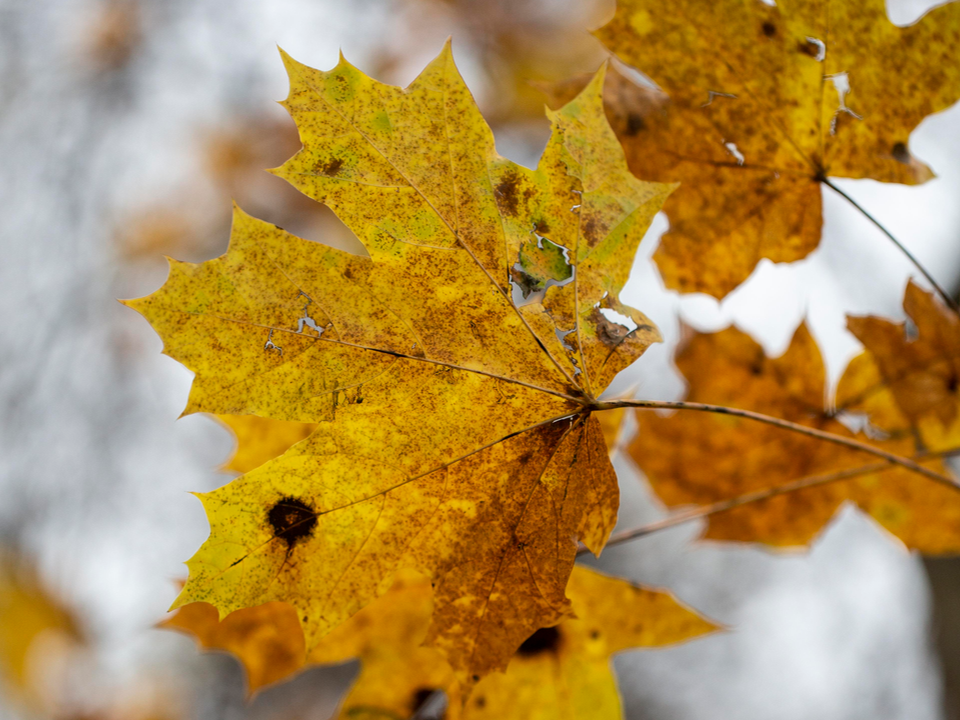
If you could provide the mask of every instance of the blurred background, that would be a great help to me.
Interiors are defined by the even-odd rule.
[[[241,666],[225,654],[200,653],[189,638],[154,628],[173,599],[189,558],[209,532],[200,504],[187,491],[209,491],[231,479],[218,469],[235,446],[229,431],[205,416],[179,418],[192,374],[160,353],[160,341],[142,318],[114,300],[152,293],[166,278],[165,254],[193,262],[225,251],[232,198],[250,213],[305,237],[361,253],[357,240],[326,210],[261,170],[279,165],[299,148],[294,124],[278,104],[288,88],[276,46],[314,68],[332,68],[340,50],[356,66],[383,81],[406,85],[452,34],[456,61],[496,135],[500,153],[532,167],[549,134],[541,95],[531,84],[595,70],[607,54],[588,33],[613,15],[612,0],[0,0],[0,478],[0,717],[129,719],[328,718],[357,667],[312,668],[246,702]],[[853,509],[842,512],[809,552],[782,556],[757,547],[698,543],[695,524],[607,550],[598,566],[649,585],[662,586],[729,628],[728,632],[676,648],[623,654],[616,661],[627,718],[956,718],[960,676],[960,566],[952,559],[920,560]],[[766,262],[724,302],[666,292],[650,258],[667,223],[659,217],[641,247],[622,300],[648,313],[667,337],[617,380],[650,399],[678,399],[684,386],[670,362],[682,320],[703,331],[736,324],[779,355],[802,318],[807,318],[826,358],[832,383],[859,346],[843,327],[846,312],[902,318],[901,296],[912,267],[862,216],[828,191],[822,246],[805,261],[779,266]],[[913,154],[930,163],[940,177],[918,188],[840,180],[837,184],[874,213],[954,292],[960,273],[960,106],[926,119],[910,139]],[[618,454],[625,528],[663,515],[631,461]],[[891,20],[907,25],[933,3],[923,0],[888,0]]]

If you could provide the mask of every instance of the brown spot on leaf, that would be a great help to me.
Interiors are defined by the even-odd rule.
[[[630,112],[626,119],[625,134],[631,137],[635,136],[646,128],[646,123],[643,117],[638,113],[634,112]]]
[[[820,53],[820,46],[810,39],[807,39],[798,43],[798,50],[802,53],[814,58],[818,58]]]
[[[612,348],[619,346],[623,339],[629,332],[627,328],[617,323],[611,322],[601,313],[599,308],[595,308],[588,318],[594,324],[598,337],[605,346]]]
[[[560,643],[561,635],[557,627],[540,628],[523,642],[516,652],[520,655],[528,657],[556,651]]]
[[[344,163],[343,159],[339,158],[333,158],[320,166],[319,169],[320,174],[329,177],[333,177],[337,176]]]
[[[912,159],[911,155],[905,144],[906,143],[898,142],[893,145],[891,152],[892,155],[895,160],[903,164],[909,165]]]
[[[311,507],[299,499],[291,497],[284,497],[275,504],[268,512],[268,519],[273,529],[275,537],[282,538],[290,548],[300,540],[310,535],[317,523],[316,514]]]
[[[769,37],[773,37],[776,33],[776,27],[771,21],[765,21],[762,26],[762,31],[765,36]]]
[[[589,246],[592,247],[601,240],[602,229],[597,221],[595,217],[591,217],[583,224],[582,231],[582,236],[586,239]]]
[[[518,211],[518,194],[519,176],[515,173],[510,173],[497,185],[494,191],[499,206],[502,211],[512,216],[516,215]]]

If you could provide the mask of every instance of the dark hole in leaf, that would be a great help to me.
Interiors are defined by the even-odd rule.
[[[763,23],[762,28],[763,33],[768,37],[773,37],[776,33],[776,26],[771,22],[768,21]]]
[[[310,535],[317,522],[316,515],[312,508],[301,500],[291,497],[284,497],[275,504],[268,512],[268,519],[273,528],[275,536],[284,539],[290,547],[300,539]]]
[[[526,656],[531,656],[554,651],[558,647],[561,636],[557,627],[540,628],[523,642],[517,651],[519,655]]]

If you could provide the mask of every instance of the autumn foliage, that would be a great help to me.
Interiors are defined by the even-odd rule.
[[[298,126],[302,149],[273,173],[337,214],[368,251],[358,256],[297,237],[235,208],[228,252],[203,264],[171,261],[168,282],[147,298],[129,301],[163,338],[164,352],[196,373],[185,413],[211,412],[236,433],[239,447],[227,468],[244,474],[201,498],[211,536],[188,562],[189,577],[165,626],[192,633],[204,647],[232,651],[246,666],[251,692],[308,666],[360,658],[363,671],[341,705],[341,717],[408,717],[442,691],[450,718],[617,718],[621,712],[609,657],[620,650],[681,642],[719,629],[668,595],[574,565],[579,554],[602,551],[616,525],[620,490],[609,455],[628,407],[639,428],[626,449],[666,506],[709,517],[705,538],[796,548],[808,545],[844,503],[853,503],[908,547],[933,554],[960,551],[960,492],[944,458],[960,445],[960,320],[951,302],[911,282],[904,301],[911,328],[877,317],[850,317],[849,328],[865,347],[831,392],[814,336],[801,324],[785,354],[771,358],[741,330],[687,334],[675,362],[689,383],[686,399],[670,417],[657,413],[672,404],[602,395],[616,375],[662,338],[651,320],[619,300],[639,243],[661,208],[671,224],[654,259],[668,287],[723,297],[747,278],[762,258],[786,263],[807,256],[821,239],[821,188],[837,176],[913,184],[934,176],[907,148],[911,129],[960,97],[960,2],[948,3],[907,29],[891,25],[880,0],[864,3],[760,3],[619,0],[615,17],[595,34],[611,52],[658,84],[645,86],[605,63],[595,74],[544,87],[552,134],[534,171],[498,155],[491,132],[457,70],[449,43],[406,89],[384,85],[343,60],[330,71],[317,71],[283,55],[291,85],[285,106]],[[889,87],[910,88],[894,104]]]

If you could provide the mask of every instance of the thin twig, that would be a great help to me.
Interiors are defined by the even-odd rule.
[[[695,520],[792,492],[828,484],[875,472],[884,472],[893,468],[893,464],[886,462],[879,462],[835,472],[807,476],[773,488],[749,492],[739,496],[683,511],[654,522],[639,527],[626,530],[611,536],[604,547],[608,547],[636,539]],[[931,460],[960,453],[960,448],[951,448],[950,450],[917,454],[916,460]],[[578,555],[590,552],[584,545],[578,549]]]
[[[846,200],[872,223],[893,242],[896,247],[910,260],[937,292],[948,306],[955,312],[960,314],[960,306],[954,298],[943,288],[939,284],[913,254],[888,230],[874,217],[845,192],[834,184],[826,177],[821,177],[820,181]]]
[[[599,403],[592,408],[599,411],[625,407],[652,409],[673,409],[706,412],[735,416],[767,424],[826,441],[875,456],[929,478],[954,489],[960,489],[960,481],[933,471],[908,458],[888,452],[874,446],[857,440],[760,413],[729,407],[702,403],[681,401],[620,400]]]

